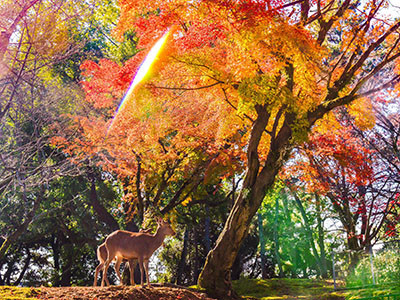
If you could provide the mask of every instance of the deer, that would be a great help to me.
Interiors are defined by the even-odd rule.
[[[108,255],[108,254],[104,241],[97,249],[97,257],[100,263],[99,264],[96,268],[95,271],[94,281],[93,286],[97,286],[97,280],[99,272],[103,269],[104,264],[107,259]],[[120,256],[117,256],[112,260],[115,261],[114,269],[120,282],[120,284],[122,284],[122,280],[120,272],[120,266],[124,257]],[[129,267],[130,269],[135,267],[134,264],[134,259],[130,260],[128,260]],[[149,233],[151,230],[151,228],[147,229],[140,229],[139,232],[142,233]],[[133,280],[131,275],[131,283],[133,286]]]
[[[141,286],[144,287],[144,273],[146,274],[147,286],[151,287],[148,274],[148,270],[149,260],[153,253],[162,245],[165,238],[168,235],[174,236],[176,233],[172,228],[168,221],[164,221],[161,217],[157,221],[158,226],[154,234],[132,232],[121,230],[115,231],[108,236],[105,241],[105,245],[108,255],[103,267],[103,276],[101,284],[102,288],[105,284],[110,285],[107,276],[107,271],[112,260],[116,257],[121,257],[126,259],[130,262],[137,258],[139,264],[141,275]],[[131,284],[133,285],[133,267],[130,267]]]

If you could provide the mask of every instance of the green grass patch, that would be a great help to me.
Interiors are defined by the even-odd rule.
[[[271,279],[267,280],[257,279],[243,279],[233,282],[233,286],[236,292],[245,298],[253,299],[254,298],[262,300],[304,299],[311,300],[344,300],[346,292],[342,291],[333,291],[333,284],[330,282],[321,280],[303,279]]]
[[[349,290],[346,299],[349,300],[354,300],[362,298],[377,296],[389,295],[392,294],[400,294],[400,283],[392,283],[388,284],[384,284],[373,286],[363,287],[365,288],[353,289]]]
[[[40,289],[36,288],[21,287],[5,286],[0,286],[0,299],[3,300],[34,300],[39,299],[38,297],[40,294]]]

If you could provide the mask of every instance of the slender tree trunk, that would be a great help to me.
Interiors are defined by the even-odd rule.
[[[262,274],[262,278],[265,279],[269,276],[267,276],[266,268],[265,249],[265,240],[263,230],[263,221],[261,213],[259,213],[257,214],[258,220],[258,228],[259,236],[260,250],[261,264]]]
[[[208,294],[212,297],[216,297],[220,299],[231,299],[235,296],[232,289],[231,282],[231,269],[240,247],[242,241],[246,235],[252,216],[247,205],[243,205],[243,202],[250,200],[244,199],[243,194],[241,195],[234,205],[223,230],[217,241],[216,246],[213,250],[210,251],[207,257],[204,269],[200,275],[199,282],[199,286],[206,288]]]
[[[58,234],[57,235],[53,234],[50,241],[50,245],[52,249],[53,253],[53,256],[55,273],[53,285],[55,286],[59,286],[60,278],[60,244]]]
[[[15,265],[15,261],[10,261],[7,265],[7,270],[4,275],[4,283],[7,285],[11,285],[11,276],[14,270],[15,270],[14,265]]]
[[[318,243],[320,250],[321,273],[322,278],[328,278],[328,276],[326,254],[324,239],[324,235],[323,222],[321,215],[321,205],[320,200],[318,195],[317,194],[315,195],[316,201],[317,218],[318,236]]]
[[[348,248],[350,251],[349,256],[350,254],[350,263],[348,269],[348,273],[351,273],[355,268],[359,262],[361,258],[361,249],[360,247],[358,238],[353,234],[353,235],[348,235]],[[354,230],[353,232],[355,232],[355,227]]]
[[[2,277],[0,273],[0,286],[5,285],[5,282],[3,276]],[[0,265],[1,268],[3,265]]]
[[[194,276],[195,280],[197,280],[200,274],[201,270],[201,265],[199,251],[199,246],[200,242],[199,238],[198,231],[194,228],[193,232],[194,236],[193,235],[194,239],[195,257],[194,272]]]
[[[240,250],[235,260],[231,269],[231,280],[239,280],[240,278],[240,276],[243,271],[243,258],[241,254],[240,256]]]
[[[306,232],[308,242],[312,250],[313,255],[316,263],[317,268],[317,272],[322,276],[322,272],[321,261],[320,256],[317,250],[314,242],[313,233],[311,228],[309,222],[306,212],[300,199],[296,193],[292,191],[292,193],[295,199],[298,208],[301,214],[303,220],[305,232]]]
[[[31,254],[29,250],[29,248],[26,248],[27,257],[26,257],[24,265],[17,280],[14,283],[15,286],[18,286],[22,280],[29,266],[31,259]]]
[[[62,265],[62,271],[61,278],[59,283],[61,287],[67,286],[71,286],[72,269],[74,261],[73,256],[74,258],[74,252],[73,245],[68,241],[69,243],[64,245],[63,250],[65,254],[65,260],[63,264]]]
[[[186,227],[184,234],[183,248],[178,266],[177,275],[176,275],[177,280],[176,281],[178,285],[182,285],[184,284],[184,280],[183,276],[186,263],[187,250],[188,246],[189,233],[187,228]]]
[[[279,253],[280,244],[279,243],[278,223],[279,209],[279,199],[277,196],[275,203],[275,214],[273,235],[274,237],[274,245],[275,245],[274,249],[275,259],[278,266],[279,272],[279,278],[281,278],[284,276],[283,272],[282,265]]]
[[[205,211],[206,209],[205,226],[205,230],[204,237],[205,247],[207,254],[211,249],[211,244],[210,229],[210,225],[211,221],[210,216],[210,211],[208,205],[206,205]]]

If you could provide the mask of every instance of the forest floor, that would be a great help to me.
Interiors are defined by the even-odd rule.
[[[250,300],[256,299],[261,300],[322,300],[345,300],[347,293],[344,291],[334,291],[333,286],[333,282],[325,280],[303,279],[283,279],[276,278],[267,280],[257,279],[243,279],[233,282],[233,286],[236,292],[243,297]]]
[[[27,288],[3,286],[5,287],[0,287],[0,300],[107,300],[181,300],[213,300],[204,294],[190,289],[167,286],[154,286],[150,288],[142,288],[139,286],[123,286],[99,287],[49,287]]]
[[[156,284],[151,288],[142,288],[138,286],[133,287],[129,286],[93,287],[40,287],[36,288],[20,287],[0,286],[0,300],[106,300],[213,300],[202,293],[193,289],[169,285]],[[245,300],[354,300],[368,296],[384,295],[398,293],[400,294],[400,285],[376,286],[370,288],[335,291],[334,292],[332,282],[320,280],[302,279],[272,279],[268,280],[254,279],[242,279],[233,283],[235,289]]]

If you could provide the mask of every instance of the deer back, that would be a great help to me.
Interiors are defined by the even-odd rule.
[[[108,236],[105,243],[108,251],[110,252],[110,255],[114,255],[121,256],[128,259],[143,257],[144,258],[149,258],[153,253],[162,243],[157,236],[146,233],[128,232],[130,231],[117,230]]]

